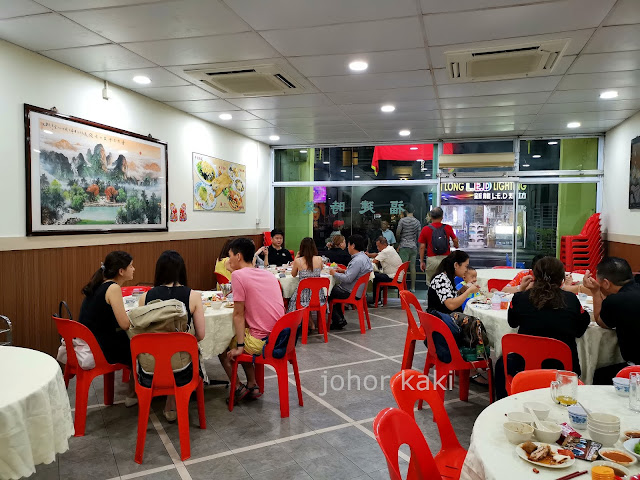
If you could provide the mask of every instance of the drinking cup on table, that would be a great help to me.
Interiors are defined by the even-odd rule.
[[[640,412],[640,373],[631,373],[629,379],[629,408],[634,411]]]
[[[551,394],[553,401],[562,405],[567,406],[577,404],[578,377],[575,372],[559,370],[556,375],[556,380],[551,382],[550,386],[551,388]]]

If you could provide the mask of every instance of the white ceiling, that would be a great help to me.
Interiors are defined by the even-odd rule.
[[[321,143],[364,143],[431,140],[441,138],[588,133],[604,133],[640,109],[640,0],[161,0],[0,0],[0,34],[1,38],[260,141],[274,145]],[[473,47],[511,46],[528,42],[570,38],[565,54],[550,76],[512,80],[460,83],[451,82],[445,70],[445,53]],[[278,63],[299,76],[308,86],[305,92],[289,96],[218,98],[215,90],[201,84],[183,71],[257,59],[258,63]],[[350,73],[348,63],[356,59],[366,60],[370,65],[365,73]],[[599,93],[608,89],[616,89],[620,95],[614,100],[600,100]],[[135,75],[146,75],[153,81],[146,87],[132,81]],[[394,103],[396,111],[387,115],[379,110],[382,103]],[[571,121],[581,122],[581,128],[569,130],[566,125]],[[411,137],[399,137],[399,129],[411,129]],[[218,116],[230,112],[232,119],[224,122]],[[269,140],[270,135],[280,135],[279,141]]]

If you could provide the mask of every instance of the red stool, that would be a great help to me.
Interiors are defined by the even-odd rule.
[[[513,377],[511,385],[511,395],[537,389],[549,388],[551,382],[556,380],[556,375],[558,371],[554,369],[535,369],[533,370],[526,370],[518,373]],[[578,385],[585,385],[582,381],[578,380]]]
[[[286,314],[278,320],[269,336],[264,351],[264,356],[243,353],[234,359],[233,363],[229,402],[229,411],[233,411],[234,405],[238,363],[253,363],[255,367],[255,374],[260,393],[264,393],[264,365],[270,365],[276,370],[278,381],[281,417],[285,418],[289,416],[288,373],[288,363],[292,364],[298,396],[299,405],[303,407],[303,402],[300,378],[295,349],[295,342],[297,330],[301,323],[303,314],[303,309]],[[290,332],[285,355],[281,358],[273,358],[273,350],[277,342],[278,335],[286,328],[290,328]]]
[[[419,312],[423,311],[421,306],[418,300],[414,294],[407,290],[401,290],[399,294],[400,296],[402,309],[406,312],[408,325],[401,369],[408,369],[412,367],[416,341],[423,341],[427,338],[423,329],[417,325],[410,308],[412,306]]]
[[[134,460],[141,465],[143,458],[147,427],[152,397],[164,395],[175,395],[176,407],[180,442],[181,460],[186,460],[191,456],[190,447],[189,424],[189,399],[195,389],[197,396],[200,429],[206,429],[206,422],[204,402],[204,386],[203,381],[199,374],[198,344],[194,336],[190,334],[181,332],[171,333],[152,333],[138,334],[131,339],[131,347],[132,359],[134,366],[138,356],[143,353],[148,353],[154,357],[155,363],[151,388],[144,387],[138,383],[137,374],[135,387],[139,402],[138,413],[138,431],[136,448]],[[193,371],[192,379],[186,385],[180,386],[176,385],[171,363],[171,356],[178,352],[186,352],[191,356]]]
[[[426,401],[431,408],[439,431],[441,446],[440,451],[435,455],[434,460],[442,476],[449,478],[459,478],[460,474],[467,452],[460,444],[450,421],[442,400],[435,390],[433,385],[425,375],[413,370],[403,370],[393,376],[390,382],[390,387],[395,400],[400,408],[414,419],[414,408],[417,400]]]
[[[366,332],[365,327],[365,318],[369,329],[371,329],[370,321],[366,299],[366,287],[370,277],[370,273],[367,273],[359,278],[354,286],[350,296],[346,299],[332,299],[330,302],[330,311],[329,318],[332,318],[333,309],[336,304],[340,305],[344,305],[346,304],[354,306],[358,313],[361,333],[363,334]],[[360,288],[362,288],[362,294],[359,299],[355,296]]]
[[[108,363],[94,335],[85,325],[72,320],[51,316],[56,324],[58,332],[65,341],[67,353],[67,361],[64,372],[64,381],[67,388],[70,379],[76,376],[76,393],[74,427],[76,436],[84,436],[85,432],[88,398],[88,393],[93,379],[98,376],[103,375],[104,387],[104,405],[112,405],[114,397],[114,371],[123,370],[123,378],[128,376],[129,368],[123,364],[112,364]],[[94,357],[95,367],[88,370],[82,369],[78,362],[73,345],[73,338],[80,339],[87,343]]]
[[[388,287],[397,288],[399,292],[402,290],[407,290],[406,281],[407,273],[409,266],[409,262],[404,262],[398,269],[393,279],[389,282],[381,282],[376,285],[376,289],[374,293],[374,308],[378,308],[378,302],[380,287],[384,288],[383,295],[383,306],[387,306]]]
[[[327,298],[330,284],[330,279],[322,277],[306,278],[300,281],[298,286],[296,302],[296,306],[301,308],[301,295],[304,290],[308,289],[311,293],[310,304],[303,310],[302,329],[302,344],[307,344],[308,328],[310,313],[312,311],[318,312],[318,332],[324,334],[324,342],[328,343],[328,325],[326,319],[327,306],[328,300],[324,304],[320,305],[320,291],[324,289]]]

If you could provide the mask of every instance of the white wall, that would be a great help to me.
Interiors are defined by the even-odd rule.
[[[630,162],[631,140],[640,135],[640,112],[606,133],[605,142],[604,175],[603,206],[603,216],[608,239],[612,241],[635,244],[640,244],[640,210],[630,210],[628,193],[630,172]]]
[[[128,90],[111,85],[112,97],[108,102],[102,98],[103,81],[97,78],[6,42],[0,41],[0,152],[0,201],[2,216],[0,223],[0,238],[0,250],[20,242],[21,248],[40,248],[44,245],[55,246],[66,239],[75,244],[153,241],[168,238],[193,238],[224,235],[234,232],[254,233],[268,228],[270,217],[269,184],[269,146],[210,123]],[[46,108],[57,107],[59,112],[146,135],[150,133],[168,144],[169,172],[168,202],[173,202],[179,207],[183,202],[187,204],[188,220],[184,222],[169,223],[170,234],[149,233],[139,234],[122,234],[43,238],[24,238],[26,234],[25,139],[23,113],[23,103]],[[191,169],[192,151],[247,165],[246,214],[221,212],[193,212],[193,183]],[[260,225],[256,225],[256,219],[260,219]]]

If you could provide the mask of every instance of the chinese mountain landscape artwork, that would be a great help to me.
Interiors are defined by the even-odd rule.
[[[31,223],[27,226],[30,234],[47,233],[73,233],[77,232],[151,230],[167,230],[166,207],[166,145],[128,132],[117,131],[76,119],[71,120],[33,108],[28,113],[28,147],[27,170],[30,174],[28,199],[30,203]]]

